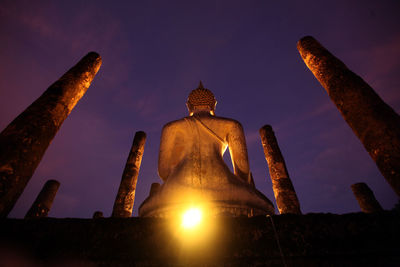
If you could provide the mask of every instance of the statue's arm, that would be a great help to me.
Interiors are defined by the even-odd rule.
[[[160,177],[163,181],[165,181],[169,175],[170,171],[171,164],[169,163],[169,159],[170,159],[172,155],[171,154],[172,149],[171,148],[171,144],[170,139],[171,141],[172,135],[171,137],[173,131],[169,125],[165,125],[162,131],[160,144],[160,148],[158,162],[158,173]]]
[[[239,122],[234,122],[230,128],[228,135],[228,144],[231,158],[234,172],[234,174],[238,176],[244,180],[244,181],[248,182],[249,176],[250,174],[247,148],[243,128]]]
[[[166,181],[177,165],[181,162],[184,152],[186,146],[184,134],[181,132],[184,128],[181,121],[174,121],[164,126],[162,131],[161,138],[159,155],[158,168],[158,173],[160,177],[163,181]]]

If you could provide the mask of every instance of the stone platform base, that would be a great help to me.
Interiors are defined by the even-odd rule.
[[[154,209],[140,216],[143,217],[168,218],[181,217],[185,211],[189,208],[194,207],[199,208],[206,216],[211,217],[250,217],[257,216],[274,215],[274,211],[273,206],[268,210],[264,210],[245,205],[245,204],[238,205],[233,203],[216,202],[212,203],[202,203],[199,205],[192,206],[187,204],[181,205],[164,205],[162,208]]]
[[[329,214],[279,215],[268,217],[261,216],[250,218],[221,218],[217,221],[204,222],[203,231],[209,223],[214,225],[214,231],[206,237],[192,232],[185,232],[169,220],[154,218],[138,218],[118,219],[114,218],[94,219],[60,219],[48,218],[32,220],[12,219],[0,219],[0,266],[35,266],[253,266],[284,266],[284,261],[287,266],[400,266],[400,214],[392,212],[384,212],[380,214],[365,214],[361,213],[340,215]],[[281,249],[278,247],[278,239]]]

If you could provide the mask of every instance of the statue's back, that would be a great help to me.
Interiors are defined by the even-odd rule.
[[[191,116],[165,124],[163,128],[161,137],[158,168],[158,173],[164,183],[143,202],[139,209],[139,216],[171,217],[175,216],[191,205],[207,207],[208,212],[214,215],[223,214],[233,216],[249,216],[261,214],[274,214],[274,208],[272,204],[263,194],[256,190],[251,182],[247,151],[244,133],[241,124],[235,120],[214,116],[216,101],[213,94],[200,83],[200,87],[190,93],[187,104]],[[233,167],[233,174],[223,160],[223,154],[228,147],[229,149]]]
[[[180,120],[169,123],[163,128],[160,147],[159,162],[159,175],[165,181],[173,178],[172,182],[190,184],[203,187],[214,187],[231,182],[236,179],[248,181],[249,169],[244,136],[240,123],[231,119],[217,117],[205,114],[204,115],[187,117]],[[239,176],[233,174],[223,160],[223,155],[228,146],[232,155],[235,155],[233,165],[235,170],[240,170],[240,172],[236,172]]]

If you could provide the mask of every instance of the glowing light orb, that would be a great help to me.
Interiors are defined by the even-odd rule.
[[[196,208],[190,208],[190,209],[186,211],[183,215],[182,220],[182,227],[186,229],[190,229],[195,227],[200,224],[200,223],[202,219],[202,213],[200,209]]]

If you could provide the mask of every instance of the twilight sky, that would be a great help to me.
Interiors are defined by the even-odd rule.
[[[188,115],[185,104],[189,92],[197,87],[199,80],[214,93],[218,101],[216,115],[233,118],[241,122],[246,134],[250,164],[257,188],[276,204],[258,131],[261,126],[269,123],[274,129],[304,213],[315,212],[347,213],[359,211],[359,207],[350,189],[351,184],[362,181],[369,185],[384,208],[391,210],[398,198],[379,172],[362,145],[345,122],[323,88],[304,64],[296,48],[296,42],[303,36],[312,35],[374,88],[384,101],[400,113],[400,2],[396,0],[388,1],[260,1],[64,1],[13,1],[0,2],[0,131],[4,128],[55,81],[89,51],[96,51],[102,56],[103,64],[89,89],[62,126],[9,217],[23,217],[47,179],[57,179],[61,185],[49,216],[90,218],[97,209],[109,217],[135,131],[144,130],[148,136],[137,186],[134,215],[149,192],[151,182],[161,182],[157,174],[157,162],[161,127],[168,122]]]

